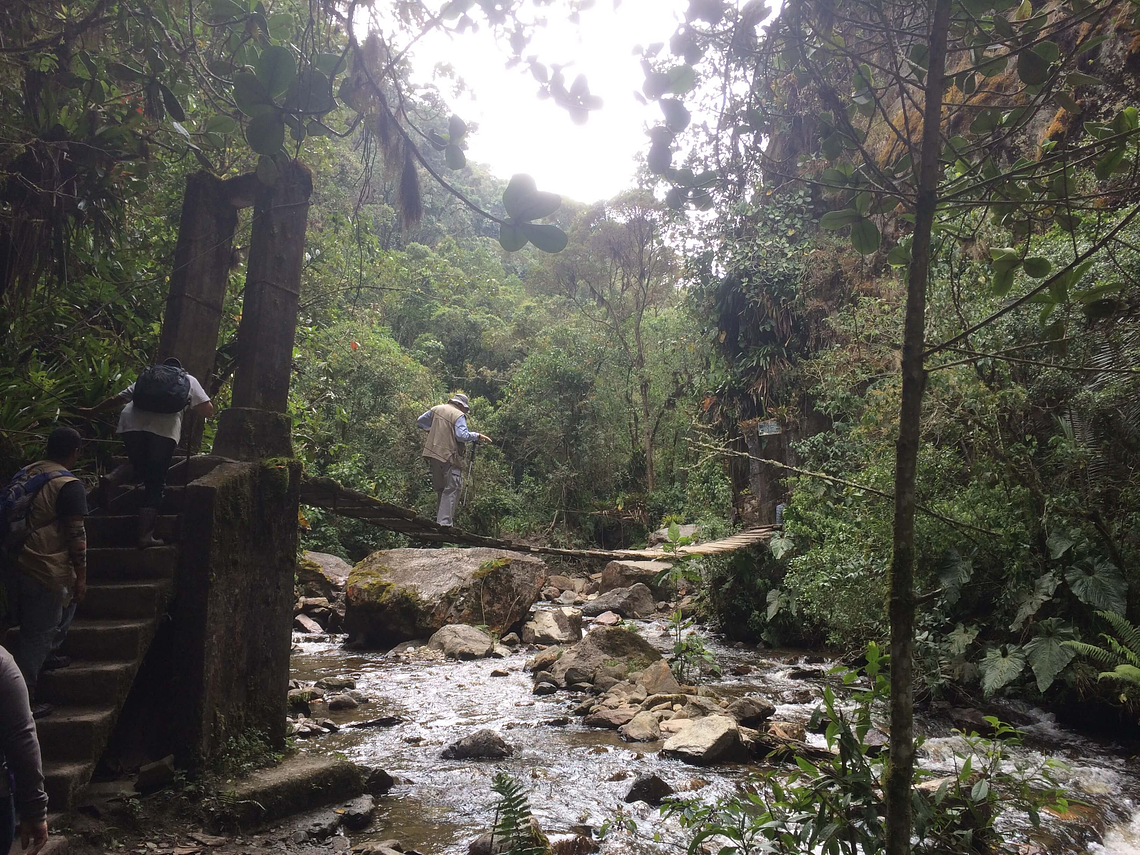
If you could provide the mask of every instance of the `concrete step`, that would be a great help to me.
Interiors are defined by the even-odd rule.
[[[68,633],[62,652],[79,660],[133,660],[142,656],[153,634],[156,623],[155,618],[117,619],[101,619],[83,618],[74,621]]]
[[[57,811],[70,812],[74,807],[78,796],[89,780],[95,765],[95,761],[74,761],[70,762],[44,762],[45,787],[48,797],[50,810]]]
[[[90,707],[60,706],[50,715],[36,720],[36,726],[44,762],[87,762],[101,754],[113,727],[116,717],[116,707],[106,705]]]
[[[116,547],[130,547],[135,545],[138,532],[138,519],[136,514],[117,514],[113,515],[93,514],[86,519],[86,527],[89,548]],[[176,542],[180,528],[180,517],[176,515],[159,515],[156,527],[156,536],[169,542]]]
[[[92,580],[89,585],[86,598],[78,609],[77,617],[87,619],[130,619],[135,618],[152,619],[163,612],[172,592],[172,582],[168,579],[122,581],[121,582]]]
[[[61,707],[68,705],[93,706],[105,704],[120,704],[125,698],[139,663],[135,661],[119,661],[97,662],[76,661],[66,668],[42,673],[39,677],[36,694],[37,701],[45,701]]]
[[[118,548],[104,547],[91,549],[87,551],[88,580],[119,580],[161,578],[173,578],[177,569],[179,551],[177,546],[165,546],[142,549],[133,546]]]
[[[109,515],[133,514],[137,512],[144,493],[140,485],[129,489],[113,498],[106,510]],[[168,485],[165,490],[163,499],[159,509],[161,514],[176,514],[182,511],[184,502],[185,490],[184,486],[172,486]]]

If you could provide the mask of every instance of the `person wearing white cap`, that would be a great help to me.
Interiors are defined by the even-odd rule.
[[[464,444],[472,442],[491,442],[491,437],[471,431],[467,428],[466,415],[469,411],[469,401],[467,395],[457,392],[445,403],[433,407],[420,416],[417,422],[419,428],[427,432],[422,455],[427,461],[431,472],[433,485],[438,499],[436,521],[440,526],[453,526],[457,501],[462,487],[464,452]]]

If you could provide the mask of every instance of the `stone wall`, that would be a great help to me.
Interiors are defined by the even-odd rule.
[[[160,757],[173,751],[179,768],[202,768],[223,754],[230,739],[255,731],[279,748],[284,742],[298,540],[297,521],[300,468],[298,460],[270,460],[253,463],[223,461],[187,486],[182,522],[179,576],[168,614],[143,664],[117,729],[110,753],[125,757]]]

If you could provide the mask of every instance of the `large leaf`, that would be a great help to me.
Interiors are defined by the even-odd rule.
[[[445,160],[448,167],[454,170],[461,169],[466,165],[466,158],[464,153],[458,145],[450,144],[445,147]]]
[[[568,240],[566,233],[556,226],[529,223],[520,226],[522,231],[528,240],[541,250],[548,253],[559,253],[567,246]]]
[[[1052,683],[1056,677],[1072,660],[1076,655],[1074,650],[1064,644],[1065,641],[1074,639],[1074,631],[1059,618],[1051,618],[1040,622],[1037,626],[1038,634],[1025,645],[1028,661],[1035,676],[1039,691],[1044,692]]]
[[[242,71],[235,74],[233,78],[233,97],[239,109],[246,115],[252,117],[266,111],[272,103],[267,90],[255,73],[247,71]]]
[[[291,51],[287,48],[279,45],[272,45],[264,50],[258,59],[256,67],[256,75],[258,79],[272,98],[276,98],[285,92],[294,81],[297,75],[296,63]]]
[[[520,227],[505,224],[500,226],[499,241],[503,249],[509,252],[513,252],[521,250],[527,243],[528,239]]]
[[[665,123],[669,130],[675,133],[679,133],[687,127],[692,119],[689,110],[677,99],[662,99],[659,103],[665,118]]]
[[[246,138],[253,151],[259,154],[270,156],[279,152],[284,144],[285,127],[282,116],[276,110],[262,113],[252,118],[246,129]]]
[[[337,106],[332,94],[330,81],[324,73],[308,66],[294,82],[290,89],[286,99],[287,104],[292,108],[304,113],[320,115],[329,112]]]
[[[879,247],[881,238],[880,231],[873,221],[864,217],[854,223],[851,232],[851,242],[856,251],[863,255],[873,254]]]
[[[1019,631],[1026,620],[1033,615],[1047,602],[1051,599],[1060,582],[1059,576],[1052,572],[1048,572],[1038,578],[1032,590],[1023,595],[1018,604],[1018,610],[1010,629],[1015,632]]]
[[[820,227],[826,230],[836,230],[852,224],[858,221],[861,217],[857,210],[852,208],[836,211],[830,211],[824,214],[820,220]]]
[[[1126,606],[1126,584],[1119,571],[1110,561],[1086,559],[1066,570],[1065,579],[1073,593],[1079,600],[1095,608],[1124,614]]]
[[[520,173],[512,176],[503,194],[502,199],[504,207],[509,216],[516,219],[526,219],[520,215],[524,212],[525,202],[538,193],[535,181],[530,175]]]
[[[940,570],[939,577],[940,584],[946,604],[951,606],[955,604],[959,598],[962,587],[970,580],[974,569],[972,561],[969,557],[962,556],[956,549],[950,548]]]
[[[1049,76],[1050,61],[1044,57],[1034,49],[1021,50],[1018,56],[1017,69],[1018,75],[1024,84],[1036,86],[1045,83]]]
[[[1012,682],[1017,678],[1025,666],[1027,659],[1025,652],[1018,646],[1009,646],[1007,653],[1003,653],[999,648],[992,648],[988,650],[979,667],[982,675],[982,687],[987,696]]]
[[[163,102],[166,109],[173,119],[179,122],[184,122],[187,118],[184,110],[174,93],[165,85],[159,84]]]

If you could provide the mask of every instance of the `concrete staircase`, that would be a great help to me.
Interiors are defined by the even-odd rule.
[[[54,713],[37,721],[50,809],[54,813],[69,813],[75,808],[107,744],[131,686],[173,594],[180,553],[177,544],[140,550],[136,548],[138,502],[142,490],[128,490],[88,517],[88,591],[62,649],[73,660],[69,667],[40,674],[37,700],[54,704]],[[177,543],[184,487],[167,487],[157,527],[157,535],[171,544]]]

